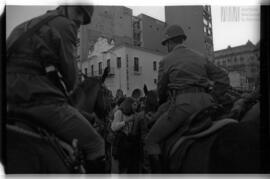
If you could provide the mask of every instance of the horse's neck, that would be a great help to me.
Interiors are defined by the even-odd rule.
[[[92,90],[91,90],[86,94],[82,89],[76,90],[77,91],[73,94],[72,95],[73,106],[78,109],[84,111],[88,113],[92,113],[94,110],[94,108],[97,96],[97,90],[96,88]],[[92,96],[89,96],[90,95]]]

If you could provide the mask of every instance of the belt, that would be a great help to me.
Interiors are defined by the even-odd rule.
[[[191,87],[183,89],[179,90],[179,89],[170,90],[170,93],[176,95],[188,93],[199,93],[206,92],[204,88],[200,87]]]

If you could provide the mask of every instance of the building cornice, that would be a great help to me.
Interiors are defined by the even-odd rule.
[[[138,14],[140,15],[135,16],[133,16],[141,19],[142,16],[144,16],[151,19],[155,20],[161,23],[165,24],[165,22],[159,19],[157,19],[151,16],[147,15],[143,13]]]
[[[116,46],[112,48],[109,50],[108,51],[108,52],[111,51],[121,48],[125,48],[123,47],[134,49],[143,51],[151,53],[162,56],[164,56],[167,54],[162,52],[152,50],[150,49],[145,48],[131,45],[127,44],[122,44],[117,46]]]

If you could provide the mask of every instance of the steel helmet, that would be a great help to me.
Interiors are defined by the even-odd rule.
[[[172,25],[170,26],[166,29],[165,36],[164,40],[162,41],[162,45],[166,45],[165,44],[167,41],[176,37],[182,36],[185,41],[187,37],[186,36],[183,29],[178,25]]]
[[[86,6],[87,5],[83,6],[78,6],[84,13],[84,20],[83,25],[89,24],[91,22],[91,18],[94,10],[94,7],[90,5]]]

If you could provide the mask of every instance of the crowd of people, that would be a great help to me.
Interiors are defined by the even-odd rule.
[[[79,111],[68,103],[67,96],[77,85],[77,78],[76,59],[74,54],[77,35],[80,25],[90,24],[95,6],[59,6],[56,10],[50,11],[43,15],[25,22],[15,28],[7,40],[8,53],[7,74],[7,98],[9,109],[31,114],[37,120],[61,138],[70,142],[75,138],[79,140],[79,145],[85,155],[85,167],[87,172],[102,173],[104,168],[105,144],[104,140]],[[172,25],[167,28],[162,44],[167,48],[169,53],[160,61],[159,68],[156,103],[159,107],[153,105],[147,106],[146,98],[140,89],[135,89],[130,96],[126,96],[119,88],[113,101],[113,107],[108,118],[109,122],[107,140],[111,143],[110,147],[113,166],[112,172],[119,173],[162,173],[160,143],[176,130],[186,135],[195,131],[201,131],[210,126],[207,121],[199,126],[192,126],[189,119],[191,115],[211,105],[222,97],[230,86],[228,75],[199,53],[185,46],[184,41],[188,38],[180,26]],[[240,106],[244,103],[242,99],[235,107],[235,111],[241,111]],[[211,94],[207,91],[211,80],[214,84]]]
[[[111,145],[111,172],[114,173],[145,173],[150,172],[149,165],[145,159],[146,158],[146,154],[143,148],[145,136],[147,135],[151,121],[149,116],[151,116],[155,112],[154,109],[150,110],[145,110],[146,101],[146,97],[140,89],[134,89],[131,96],[126,96],[121,89],[117,89],[116,95],[113,99],[113,108],[110,116],[108,120],[110,120],[109,124],[109,128],[110,132],[109,137],[107,138]]]

